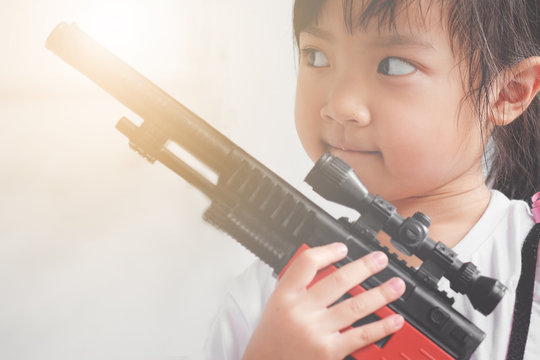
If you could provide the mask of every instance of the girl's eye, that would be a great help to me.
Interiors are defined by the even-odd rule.
[[[324,67],[329,65],[329,61],[324,53],[318,50],[311,48],[307,48],[302,50],[307,60],[307,62],[310,66],[317,67]]]
[[[397,76],[402,75],[406,75],[410,74],[416,70],[416,67],[408,62],[400,58],[394,57],[387,57],[379,63],[377,71],[382,74],[386,75]]]

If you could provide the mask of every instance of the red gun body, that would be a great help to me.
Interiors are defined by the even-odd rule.
[[[455,358],[451,356],[410,324],[411,323],[405,322],[402,328],[390,336],[382,345],[372,344],[356,351],[350,355],[347,359],[353,359],[360,360],[364,359],[377,360],[392,360],[396,359],[405,360],[451,360]],[[310,286],[337,270],[338,268],[332,265],[320,270],[316,275]],[[279,276],[283,276],[290,264],[304,251],[310,248],[307,244],[303,244],[282,271]],[[381,308],[374,313],[380,319],[387,317],[396,313],[386,306]],[[360,284],[347,291],[352,297],[366,291]],[[341,330],[346,331],[352,327]]]

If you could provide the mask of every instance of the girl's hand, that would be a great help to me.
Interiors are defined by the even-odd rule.
[[[327,276],[308,288],[318,271],[344,258],[347,252],[346,246],[340,242],[313,248],[305,251],[292,263],[278,283],[266,306],[259,324],[251,338],[244,355],[244,360],[253,359],[342,359],[356,350],[373,343],[400,329],[403,323],[402,315],[394,315],[366,325],[339,332],[357,321],[400,297],[405,292],[405,285],[402,279],[394,278],[377,287],[329,307],[349,290],[374,274],[386,267],[388,259],[383,252],[374,252],[344,266]]]

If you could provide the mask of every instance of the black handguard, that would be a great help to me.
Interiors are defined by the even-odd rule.
[[[428,237],[429,218],[420,212],[404,220],[387,201],[370,193],[346,163],[328,153],[318,161],[305,180],[326,199],[357,209],[361,216],[355,221],[334,218],[207,123],[81,31],[75,24],[61,23],[54,29],[47,40],[46,47],[89,78],[145,120],[139,128],[123,117],[116,126],[130,141],[130,145],[151,162],[157,160],[184,178],[211,199],[211,205],[204,215],[206,221],[229,234],[279,274],[300,249],[336,242],[345,242],[349,250],[346,258],[334,265],[339,267],[376,250],[384,251],[390,258],[386,269],[363,282],[359,288],[370,289],[393,277],[401,277],[406,283],[405,294],[387,307],[355,325],[375,320],[389,312],[399,313],[406,319],[405,326],[388,339],[355,352],[350,357],[386,358],[393,359],[403,355],[413,359],[468,359],[486,335],[452,307],[453,300],[438,289],[437,284],[444,275],[454,290],[467,295],[475,308],[486,315],[494,309],[504,294],[505,288],[499,281],[480,276],[474,264],[461,262],[453,251],[441,243],[436,243]],[[166,148],[170,142],[177,144],[209,167],[219,177],[216,185]],[[424,261],[419,269],[411,269],[375,239],[381,229],[388,234],[396,248],[408,255],[414,254]]]

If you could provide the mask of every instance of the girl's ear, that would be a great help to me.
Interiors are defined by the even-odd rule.
[[[491,111],[488,118],[491,123],[498,126],[503,126],[510,123],[521,115],[525,111],[540,89],[540,57],[530,57],[520,62],[498,75],[491,94]]]

